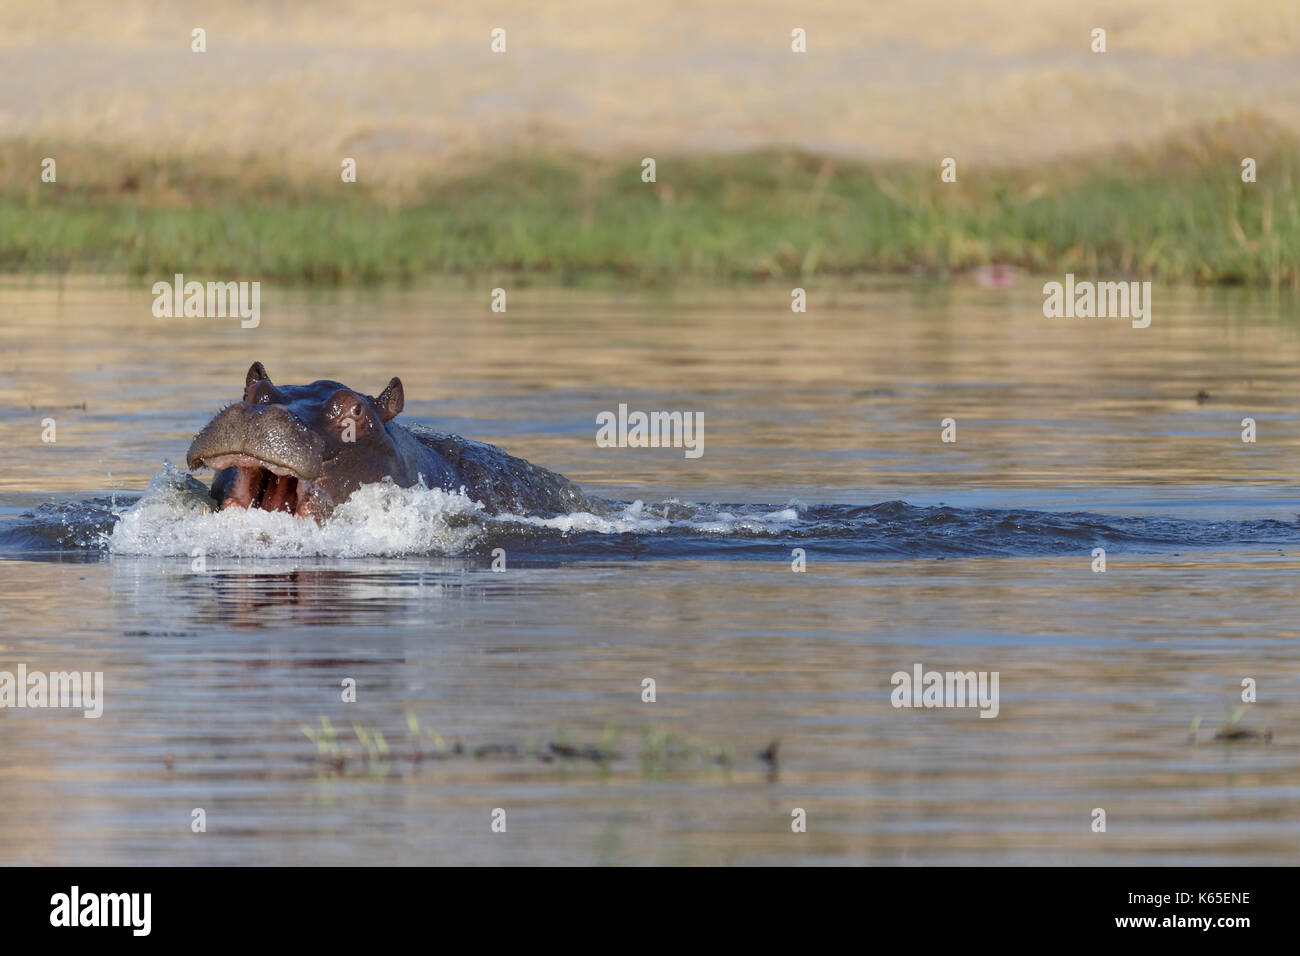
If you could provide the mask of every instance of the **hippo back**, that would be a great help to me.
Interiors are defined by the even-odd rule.
[[[421,425],[390,426],[390,433],[402,429],[437,458],[427,470],[422,469],[426,482],[453,491],[463,486],[468,497],[483,503],[489,512],[550,516],[582,511],[603,511],[600,499],[588,496],[573,482],[556,473],[509,454],[496,446],[433,430]]]

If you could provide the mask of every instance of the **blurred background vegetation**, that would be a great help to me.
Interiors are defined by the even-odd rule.
[[[1290,3],[1110,3],[1021,2],[870,4],[831,1],[793,10],[768,0],[643,7],[608,2],[494,3],[453,11],[397,0],[380,10],[348,0],[295,9],[246,3],[105,6],[76,0],[46,7],[11,5],[0,12],[0,270],[19,273],[120,272],[148,281],[167,274],[328,284],[415,280],[428,274],[521,274],[577,285],[604,277],[640,284],[890,272],[942,277],[987,265],[1198,282],[1300,288],[1300,19]],[[489,52],[492,27],[507,29],[507,54]],[[790,52],[790,29],[806,29],[809,53]],[[939,162],[956,158],[958,182],[940,183]],[[357,159],[358,183],[341,182],[342,157]],[[57,184],[39,181],[43,157],[57,160]],[[1089,50],[1094,26],[1107,28],[1107,53]],[[192,28],[204,27],[208,53],[190,52]],[[641,182],[642,157],[657,159],[657,182]],[[1258,182],[1241,182],[1242,158],[1258,161]]]

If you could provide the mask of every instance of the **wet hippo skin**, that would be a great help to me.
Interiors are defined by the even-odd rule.
[[[378,396],[368,396],[333,381],[317,381],[307,385],[274,386],[261,363],[255,362],[247,373],[243,398],[219,412],[195,437],[186,456],[189,469],[212,468],[216,473],[210,492],[221,508],[262,508],[323,520],[360,486],[389,479],[401,487],[420,485],[465,493],[493,513],[553,515],[591,509],[595,503],[568,479],[489,445],[417,426],[406,427],[393,421],[405,406],[402,382],[395,376]]]

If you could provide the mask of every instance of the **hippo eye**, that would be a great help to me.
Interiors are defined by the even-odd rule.
[[[360,403],[357,403],[352,406],[351,412],[352,418],[360,418],[362,410],[362,407]]]

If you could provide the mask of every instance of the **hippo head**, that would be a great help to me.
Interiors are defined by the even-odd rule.
[[[193,440],[186,458],[191,471],[206,466],[217,472],[211,491],[222,507],[258,508],[323,519],[362,485],[395,475],[399,467],[397,449],[385,424],[403,410],[404,396],[401,381],[394,377],[378,397],[365,396],[334,381],[317,381],[307,386],[274,386],[261,363],[256,361],[247,373],[243,400],[222,410]]]

